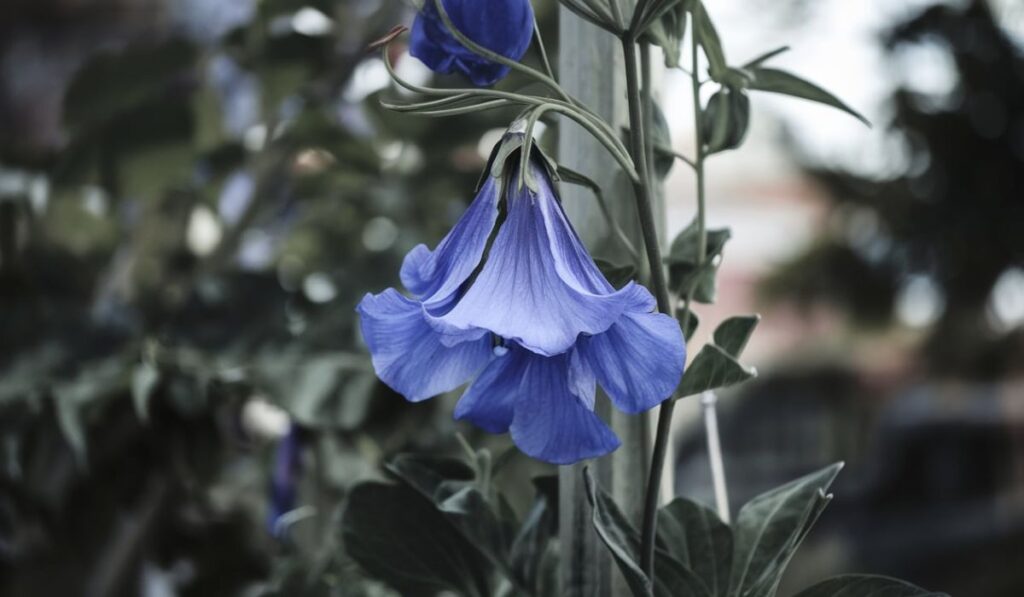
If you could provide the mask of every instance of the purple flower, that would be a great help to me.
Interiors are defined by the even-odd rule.
[[[529,0],[442,0],[445,10],[457,30],[476,43],[509,59],[518,60],[525,54],[532,38],[534,22],[534,14]],[[424,0],[424,7],[418,14],[412,27],[410,53],[422,61],[435,72],[446,73],[461,72],[477,86],[490,86],[506,76],[510,69],[480,56],[462,45],[445,26],[433,0]]]
[[[594,412],[595,388],[599,383],[620,411],[642,413],[666,399],[679,383],[686,355],[679,324],[669,316],[653,312],[655,302],[648,290],[632,281],[617,291],[604,278],[567,220],[545,164],[534,158],[529,167],[538,190],[518,186],[511,172],[517,171],[518,152],[513,152],[507,163],[497,165],[460,221],[433,251],[418,245],[407,255],[401,271],[402,282],[415,298],[408,298],[393,289],[364,297],[359,306],[362,330],[380,379],[411,401],[424,400],[475,379],[458,404],[454,416],[494,433],[509,431],[516,445],[530,456],[561,465],[608,453],[619,445],[618,439]],[[503,143],[521,143],[522,135],[508,135]]]

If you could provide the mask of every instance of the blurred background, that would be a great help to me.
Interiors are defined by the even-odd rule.
[[[495,137],[512,115],[498,112],[435,121],[384,113],[380,95],[395,96],[380,58],[364,48],[396,24],[410,22],[414,7],[394,0],[6,0],[0,7],[0,595],[13,596],[391,595],[346,556],[337,531],[337,508],[354,482],[379,475],[379,463],[399,452],[459,453],[455,432],[501,453],[511,443],[450,421],[455,395],[411,406],[375,380],[352,310],[363,294],[397,284],[399,260],[414,244],[435,244],[463,211]],[[764,317],[744,357],[761,375],[719,401],[727,478],[734,509],[756,494],[837,459],[847,461],[831,506],[792,567],[784,587],[798,587],[843,570],[885,573],[961,597],[1014,597],[1024,594],[1024,3],[1008,0],[816,0],[716,0],[708,4],[732,61],[743,61],[786,42],[793,48],[776,62],[822,85],[868,116],[874,127],[808,103],[757,95],[747,143],[710,161],[710,223],[733,228],[719,273],[719,303],[699,309],[698,345],[724,316],[758,311]],[[704,435],[695,399],[677,412],[676,491],[712,503]],[[693,153],[688,77],[680,72],[664,72],[661,103],[678,151]],[[694,212],[693,177],[676,167],[665,187],[670,234],[682,229]],[[551,469],[511,453],[502,479],[521,508],[520,481]],[[557,52],[557,11],[554,2],[534,2],[550,49]],[[419,62],[396,51],[396,67],[408,79],[426,84],[433,76]]]

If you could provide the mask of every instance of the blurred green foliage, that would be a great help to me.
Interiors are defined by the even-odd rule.
[[[508,122],[508,114],[496,112],[445,121],[383,114],[378,96],[393,93],[368,44],[411,14],[403,3],[266,0],[221,34],[203,37],[142,27],[130,42],[105,44],[78,67],[62,98],[65,144],[28,152],[19,138],[0,141],[5,184],[0,207],[0,593],[13,596],[154,594],[164,585],[185,596],[245,594],[374,595],[393,594],[363,576],[341,548],[336,510],[354,481],[377,475],[382,459],[405,448],[443,452],[457,449],[448,410],[428,404],[412,407],[376,381],[358,334],[354,306],[364,293],[395,285],[402,256],[418,242],[436,243],[462,211],[485,163],[476,146],[483,132]],[[277,540],[265,525],[271,459],[285,420],[304,428],[298,514]],[[27,11],[12,21],[30,31],[36,16]],[[83,28],[103,22],[101,10]]]

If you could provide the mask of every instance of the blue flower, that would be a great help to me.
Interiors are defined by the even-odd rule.
[[[408,298],[393,289],[364,297],[359,306],[362,331],[380,379],[411,401],[421,401],[474,380],[457,405],[455,417],[496,433],[509,431],[515,444],[530,456],[553,463],[566,464],[608,453],[619,445],[618,439],[594,412],[595,388],[599,383],[620,411],[642,413],[668,397],[679,382],[686,353],[678,323],[669,316],[653,312],[656,303],[648,290],[632,281],[617,291],[604,278],[569,223],[559,201],[547,168],[536,158],[529,166],[538,190],[518,186],[506,173],[517,171],[518,152],[513,152],[508,165],[498,163],[461,219],[433,251],[418,245],[405,258],[400,277],[414,298]],[[521,135],[509,135],[504,142],[521,143]]]
[[[284,530],[278,522],[282,516],[295,509],[296,505],[298,481],[301,471],[302,429],[294,423],[290,423],[288,432],[281,440],[277,447],[274,466],[271,474],[269,508],[267,523],[270,533],[277,538],[282,538]]]
[[[443,0],[443,6],[457,30],[476,43],[517,62],[525,53],[533,37],[534,13],[529,0]],[[461,72],[477,86],[490,86],[506,76],[511,69],[482,57],[460,44],[444,25],[433,0],[424,0],[424,7],[418,14],[412,27],[410,53],[436,72],[445,73]]]

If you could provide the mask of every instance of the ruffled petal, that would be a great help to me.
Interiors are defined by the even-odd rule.
[[[406,255],[401,268],[400,275],[403,285],[419,299],[440,302],[451,296],[479,265],[498,216],[497,204],[501,184],[489,175],[477,195],[458,222],[432,252],[423,245],[418,245]]]
[[[443,337],[427,323],[421,305],[404,297],[392,288],[378,295],[366,294],[358,306],[362,333],[371,353],[373,364],[379,378],[410,401],[417,402],[454,389],[466,382],[482,369],[491,357],[491,341],[486,335],[449,346],[442,342]]]
[[[461,397],[455,408],[454,415],[455,420],[465,420],[491,433],[502,433],[507,432],[512,421],[515,401],[519,388],[519,379],[524,361],[509,355],[506,347],[496,347],[493,351],[495,355],[489,364]]]
[[[541,192],[535,194],[525,187],[509,196],[507,218],[501,226],[479,275],[458,302],[446,314],[430,308],[431,314],[440,320],[435,324],[440,330],[482,328],[513,341],[539,354],[550,356],[567,351],[581,333],[594,335],[604,332],[627,310],[648,310],[653,303],[647,290],[633,283],[616,292],[604,279],[564,217],[545,170],[534,166],[534,175],[542,184]]]
[[[678,323],[668,315],[657,313],[628,313],[602,334],[580,338],[576,349],[583,360],[589,363],[600,384],[608,394],[618,409],[627,413],[645,412],[669,397],[680,381],[686,357],[684,340]]]
[[[569,356],[564,354],[551,357],[544,357],[516,347],[507,356],[522,361],[517,364],[518,388],[510,430],[513,441],[526,455],[554,464],[569,464],[606,454],[616,449],[621,443],[612,431],[574,392],[569,383]]]

